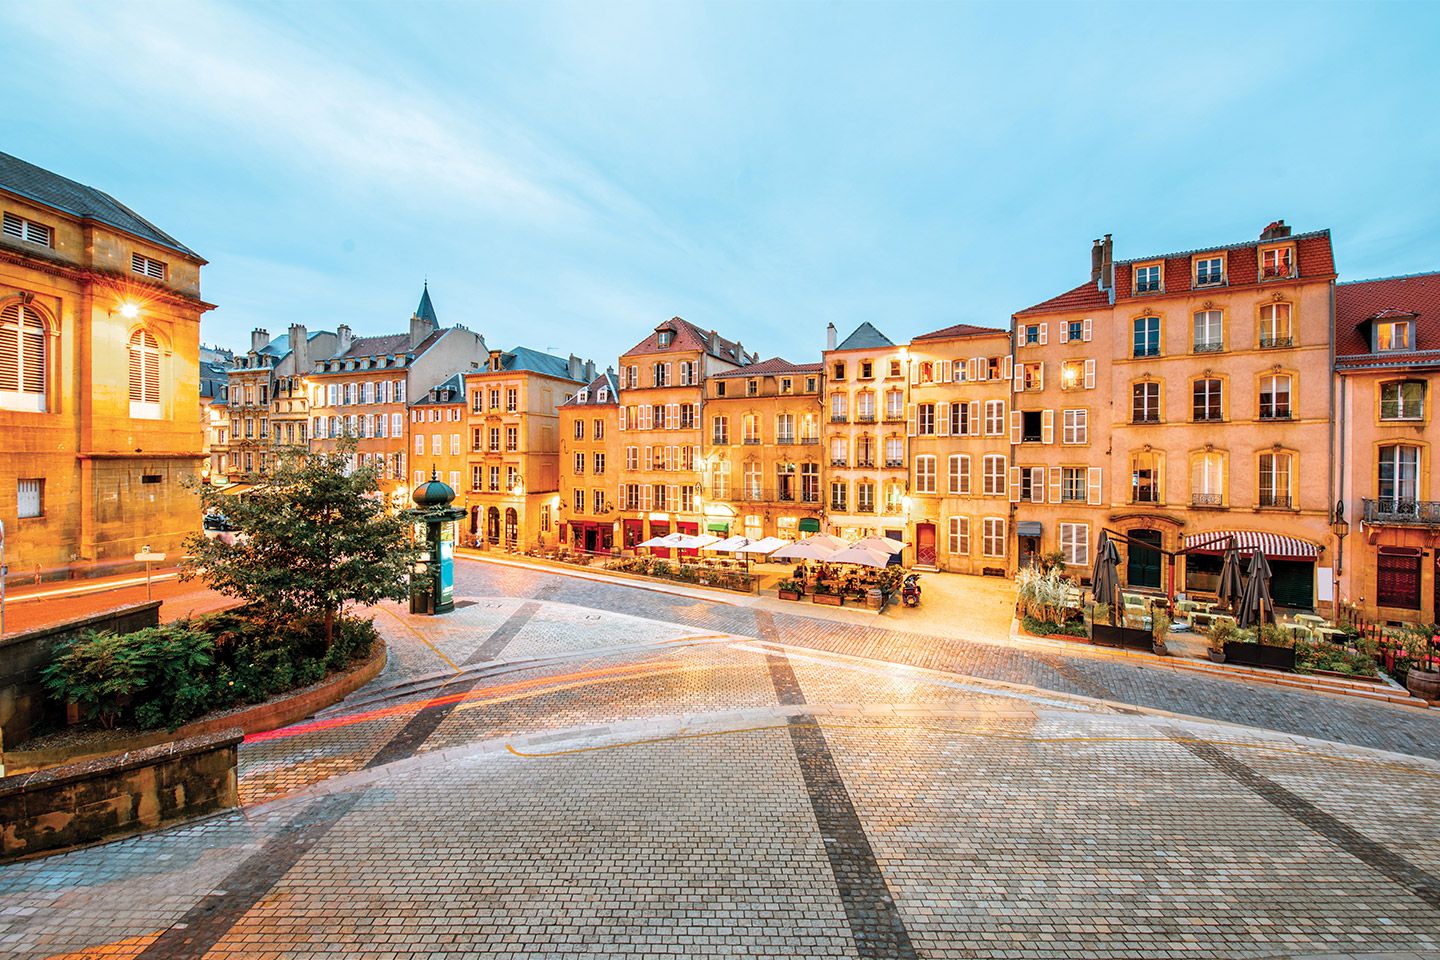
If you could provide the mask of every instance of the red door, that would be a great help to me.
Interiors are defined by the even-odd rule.
[[[699,529],[698,523],[694,522],[676,522],[677,532],[693,536],[698,535]],[[698,556],[699,552],[696,548],[677,551],[681,557],[693,557]]]
[[[916,564],[923,566],[936,566],[936,526],[931,523],[919,523],[916,527],[917,542],[916,547]]]

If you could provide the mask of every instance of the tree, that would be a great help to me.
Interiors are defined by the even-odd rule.
[[[210,539],[197,533],[186,540],[187,556],[181,567],[181,579],[203,578],[218,592],[243,599],[271,616],[316,615],[324,617],[327,646],[333,639],[335,620],[349,604],[367,605],[406,598],[411,549],[407,521],[388,510],[373,468],[352,469],[355,441],[347,440],[336,453],[282,451],[273,473],[246,478],[254,487],[233,497],[206,485],[199,488],[206,514],[222,513],[234,528],[235,537]]]

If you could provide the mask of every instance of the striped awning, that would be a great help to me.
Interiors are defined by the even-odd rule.
[[[1231,537],[1235,538],[1240,553],[1245,556],[1258,547],[1269,559],[1314,561],[1318,559],[1321,548],[1314,543],[1285,535],[1255,531],[1235,530],[1231,531],[1216,531],[1187,535],[1185,539],[1185,549],[1189,552],[1208,554],[1223,554]]]

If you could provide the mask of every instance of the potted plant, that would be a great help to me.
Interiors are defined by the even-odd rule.
[[[1263,624],[1255,631],[1243,631],[1240,640],[1224,643],[1225,662],[1291,671],[1295,666],[1294,636],[1273,625]]]
[[[1160,606],[1156,606],[1153,610],[1152,617],[1152,652],[1161,656],[1167,655],[1166,640],[1172,623],[1172,619],[1167,611]]]
[[[835,591],[830,581],[817,581],[812,599],[814,603],[825,605],[843,606],[843,596]]]
[[[779,598],[783,600],[798,601],[802,598],[804,591],[804,582],[792,578],[780,581],[777,588]]]
[[[1226,663],[1225,646],[1227,642],[1234,642],[1239,638],[1240,633],[1236,626],[1228,621],[1222,620],[1215,620],[1205,629],[1208,642],[1207,653],[1210,660],[1216,663]]]

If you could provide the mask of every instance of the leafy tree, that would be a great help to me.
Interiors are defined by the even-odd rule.
[[[210,539],[196,533],[185,542],[189,556],[182,562],[182,579],[202,578],[222,594],[242,598],[267,614],[279,617],[312,615],[323,618],[327,646],[335,636],[335,620],[349,604],[370,605],[386,599],[399,600],[407,596],[407,578],[411,547],[407,521],[388,510],[373,468],[352,469],[355,442],[347,439],[335,453],[282,451],[274,471],[246,479],[255,485],[243,494],[228,497],[212,487],[200,486],[201,501],[207,513],[222,513],[235,529],[235,537]]]

